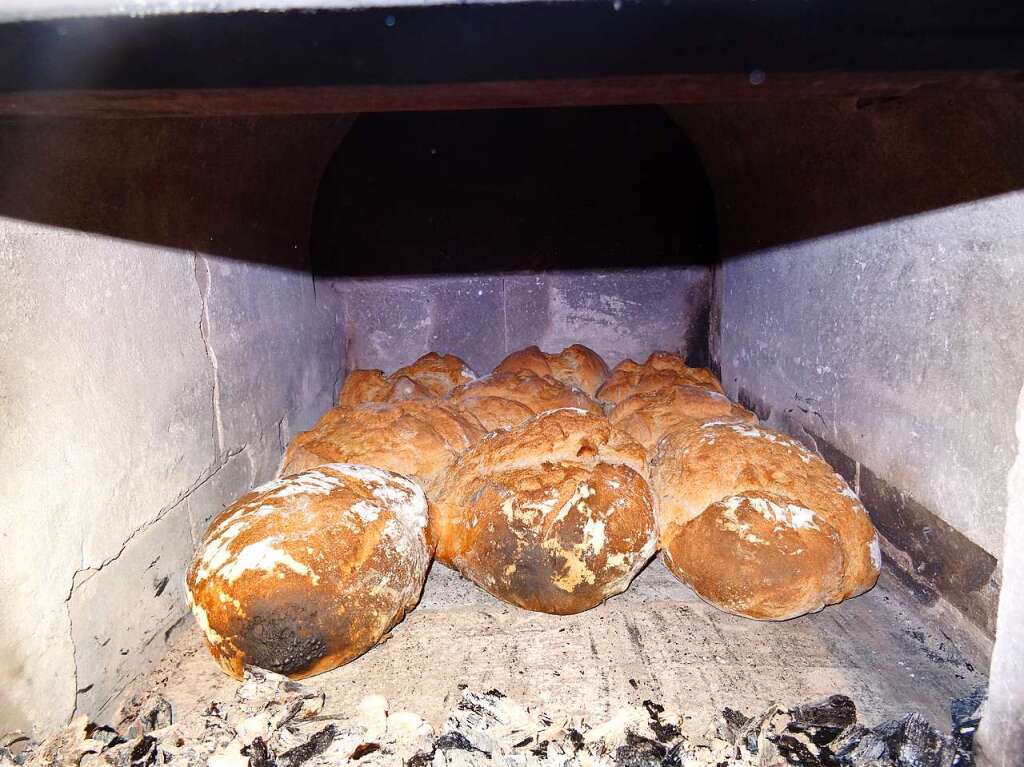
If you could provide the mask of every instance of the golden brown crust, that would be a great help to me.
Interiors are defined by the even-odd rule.
[[[512,427],[521,424],[535,415],[531,409],[522,403],[502,397],[492,396],[482,396],[478,397],[464,397],[458,401],[458,407],[460,411],[467,412],[476,418],[486,431],[493,431]]]
[[[843,548],[837,531],[818,515],[780,496],[761,492],[750,492],[728,497],[710,505],[698,516],[681,527],[673,526],[665,537],[669,542],[662,551],[663,559],[670,570],[708,602],[731,613],[761,620],[784,620],[821,609],[838,589],[844,568]]]
[[[723,395],[705,388],[691,385],[676,385],[659,390],[630,396],[617,404],[611,411],[608,416],[613,425],[629,434],[650,452],[654,451],[659,441],[670,432],[698,428],[709,420],[756,423],[757,419],[753,413],[734,403]]]
[[[540,415],[517,427],[488,435],[467,452],[432,486],[431,528],[438,545],[438,559],[459,569],[466,576],[497,597],[527,609],[567,615],[587,609],[622,591],[655,551],[656,539],[651,493],[644,479],[644,450],[600,416],[577,410],[558,410]]]
[[[609,372],[608,366],[596,352],[580,344],[574,344],[557,353],[544,353],[536,345],[511,353],[495,368],[494,373],[528,371],[542,377],[547,376],[567,385],[575,386],[592,397],[608,376]]]
[[[411,364],[397,370],[388,377],[379,369],[361,369],[352,371],[345,380],[338,397],[338,405],[351,406],[367,403],[403,401],[414,399],[432,399],[446,396],[455,386],[475,380],[475,374],[462,360],[453,355],[441,355],[431,352],[424,355]]]
[[[477,376],[464,361],[452,354],[439,355],[434,352],[429,352],[418,359],[412,364],[396,370],[390,378],[395,379],[404,376],[415,382],[427,390],[435,397],[444,397],[455,387],[475,380]]]
[[[238,499],[212,522],[187,574],[188,600],[215,659],[225,672],[240,679],[245,665],[256,665],[297,679],[326,671],[350,661],[376,644],[417,602],[431,558],[424,535],[427,515],[425,495],[413,482],[384,470],[344,465],[324,465],[316,470],[275,480]]]
[[[326,412],[311,430],[296,435],[285,454],[280,474],[291,474],[325,463],[351,463],[379,467],[412,477],[423,484],[453,461],[458,455],[483,434],[484,430],[471,414],[460,412],[445,402],[415,400],[389,403],[369,403],[351,407],[336,407]]]
[[[621,362],[613,369],[607,380],[596,394],[597,399],[605,403],[616,404],[633,395],[657,391],[674,386],[683,385],[697,386],[720,393],[724,393],[719,381],[707,368],[689,368],[681,357],[665,352],[654,352],[643,365],[628,359]]]
[[[603,413],[602,407],[578,388],[563,384],[552,378],[539,376],[529,371],[521,370],[512,372],[496,372],[468,384],[457,387],[449,394],[449,399],[457,403],[473,398],[486,397],[500,397],[517,402],[527,407],[536,414],[559,408],[579,408],[595,413]]]
[[[843,553],[843,572],[838,587],[826,596],[826,603],[837,602],[871,588],[877,578],[880,564],[877,534],[864,508],[842,478],[822,459],[791,438],[768,429],[749,424],[709,422],[694,431],[670,433],[660,443],[652,468],[652,485],[658,501],[659,527],[663,549],[674,545],[672,539],[686,523],[702,514],[709,506],[728,497],[751,492],[770,493],[811,511],[831,526],[839,536]]]

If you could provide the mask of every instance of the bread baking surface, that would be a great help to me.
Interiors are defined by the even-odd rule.
[[[472,382],[453,389],[449,396],[450,401],[460,404],[469,400],[484,397],[498,397],[516,402],[525,406],[535,414],[559,408],[577,408],[596,413],[603,413],[601,406],[580,389],[563,384],[553,378],[541,376],[525,370],[510,372],[496,372]]]
[[[788,515],[758,502],[750,507],[769,515],[773,530],[786,535],[791,520],[810,518],[820,531],[833,530],[842,554],[838,582],[820,595],[822,604],[830,604],[864,592],[876,583],[880,565],[879,545],[876,531],[856,496],[828,464],[797,441],[776,432],[750,424],[708,422],[695,431],[671,433],[660,442],[652,470],[652,485],[657,498],[660,542],[666,553],[665,561],[675,574],[702,594],[712,591],[705,582],[708,570],[690,571],[695,559],[678,553],[688,544],[689,523],[710,510],[712,518],[725,512],[710,508],[725,499],[759,493],[766,494],[782,509],[797,508],[806,511]],[[770,578],[769,548],[762,549],[764,578]],[[778,615],[753,617],[791,618],[791,610],[778,605]],[[760,588],[758,580],[748,582],[751,592]],[[692,530],[704,527],[719,524],[710,519]],[[798,556],[809,558],[814,554],[809,548]],[[728,556],[724,548],[716,556]],[[732,532],[739,537],[743,531],[738,529]],[[813,569],[811,562],[800,566]]]
[[[370,403],[349,407],[335,407],[328,411],[311,430],[298,434],[287,448],[279,475],[296,473],[326,463],[351,463],[383,468],[409,476],[424,485],[485,432],[474,417],[440,401],[411,400],[391,403]]]
[[[493,432],[464,453],[432,486],[431,522],[439,560],[458,568],[461,573],[498,598],[527,609],[559,614],[583,612],[624,589],[656,550],[656,534],[651,493],[643,476],[645,469],[644,449],[612,426],[604,417],[573,408],[547,412],[511,430]]]
[[[187,574],[187,594],[190,607],[217,662],[226,673],[241,679],[244,665],[254,665],[296,678],[318,674],[350,661],[376,644],[417,602],[430,563],[425,536],[428,503],[421,489],[409,480],[384,470],[330,463],[315,470],[275,480],[238,499],[212,522]]]
[[[557,353],[544,353],[536,345],[511,353],[495,368],[494,373],[528,371],[542,377],[547,376],[565,384],[577,387],[592,398],[609,374],[608,366],[597,353],[585,346],[578,344],[574,344]]]
[[[614,368],[606,381],[597,392],[596,397],[600,401],[614,405],[633,395],[658,391],[669,387],[681,385],[694,385],[722,394],[723,390],[720,383],[711,371],[704,368],[694,368],[687,366],[682,358],[666,352],[655,352],[642,365],[628,359],[623,361]]]
[[[692,430],[711,420],[745,423],[756,423],[757,419],[753,413],[734,403],[724,395],[705,388],[691,385],[677,385],[654,391],[633,395],[619,402],[611,411],[608,416],[613,425],[626,432],[649,451],[653,451],[662,437],[671,432]]]
[[[338,405],[349,406],[375,402],[387,402],[445,397],[455,386],[475,380],[476,375],[462,360],[453,355],[441,355],[431,352],[422,356],[410,365],[400,368],[388,377],[379,369],[354,370],[347,376],[338,396]]]

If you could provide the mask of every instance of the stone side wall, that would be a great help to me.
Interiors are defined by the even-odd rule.
[[[0,356],[0,453],[4,460],[0,478],[0,728],[58,725],[76,710],[99,715],[129,680],[158,656],[184,615],[183,570],[209,519],[235,497],[272,476],[285,441],[329,406],[344,365],[343,310],[339,294],[314,285],[307,250],[310,214],[322,168],[348,125],[339,117],[253,120],[15,121],[0,124]]]

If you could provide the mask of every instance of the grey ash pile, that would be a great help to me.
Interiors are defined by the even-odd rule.
[[[803,765],[807,767],[966,767],[971,764],[971,744],[984,701],[984,691],[952,703],[953,733],[946,736],[915,714],[871,728],[858,724],[854,702],[842,695],[788,709],[773,705],[753,718],[728,708],[710,726],[698,727],[688,717],[670,714],[659,704],[646,700],[642,707],[623,707],[606,721],[595,724],[578,719],[554,719],[510,700],[498,690],[483,692],[465,689],[439,732],[413,712],[392,711],[383,696],[368,696],[351,712],[330,712],[324,693],[313,686],[251,668],[232,701],[211,704],[203,711],[175,720],[171,705],[160,696],[126,703],[113,727],[95,725],[82,716],[41,744],[13,734],[0,738],[0,767],[158,767],[286,767],[344,765],[367,767],[474,767],[481,764],[514,767],[678,767]]]

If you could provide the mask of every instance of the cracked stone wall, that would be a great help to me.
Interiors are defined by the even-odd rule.
[[[349,124],[344,118],[131,121],[20,121],[0,123],[0,268],[0,457],[0,728],[58,725],[76,710],[97,714],[161,652],[184,616],[183,568],[209,521],[226,503],[272,475],[285,442],[329,406],[344,365],[344,308],[338,293],[315,284],[308,266],[309,215],[324,165]]]

